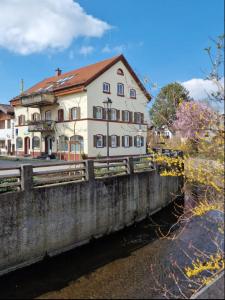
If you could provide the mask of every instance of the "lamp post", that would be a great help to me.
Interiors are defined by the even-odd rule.
[[[112,100],[109,98],[106,99],[108,100],[103,101],[104,108],[106,109],[106,113],[107,127],[107,161],[109,158],[109,113],[111,109]]]

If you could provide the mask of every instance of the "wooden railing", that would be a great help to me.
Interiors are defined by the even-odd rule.
[[[118,159],[111,159],[107,160],[107,159],[94,160],[94,172],[95,178],[100,178],[108,176],[115,176],[129,174],[129,167],[128,163],[129,159],[127,158],[120,158]]]
[[[40,186],[60,183],[67,182],[72,182],[84,180],[86,179],[86,165],[85,161],[78,161],[74,162],[68,162],[61,164],[55,164],[35,165],[33,168],[33,185],[36,186]]]
[[[149,155],[130,157],[126,157],[115,159],[108,159],[90,160],[59,163],[53,163],[33,165],[21,165],[20,167],[12,168],[0,168],[0,193],[14,191],[29,191],[31,188],[65,183],[82,181],[97,180],[103,178],[115,176],[121,176],[143,172],[150,172],[156,170],[156,165],[153,159],[155,154],[149,154]],[[162,154],[175,156],[179,154],[176,152],[170,152]]]
[[[19,167],[12,167],[10,168],[0,168],[0,193],[8,192],[12,191],[16,191],[21,190],[21,168]]]

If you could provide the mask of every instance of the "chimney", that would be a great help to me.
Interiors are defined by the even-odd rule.
[[[60,76],[62,73],[62,69],[61,71],[58,67],[55,71],[55,76]]]

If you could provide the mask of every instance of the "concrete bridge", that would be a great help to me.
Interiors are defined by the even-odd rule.
[[[112,233],[143,219],[166,206],[180,194],[182,183],[182,177],[161,177],[158,170],[158,166],[153,163],[149,157],[140,157],[136,158],[123,158],[111,160],[85,161],[65,163],[56,166],[52,165],[25,165],[15,168],[1,169],[0,178],[4,181],[0,183],[0,190],[5,191],[0,194],[0,275],[42,260],[46,255],[53,256],[89,242],[92,238],[97,238]]]

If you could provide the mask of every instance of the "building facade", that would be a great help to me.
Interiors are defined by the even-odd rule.
[[[0,104],[0,154],[3,155],[13,155],[15,152],[15,141],[14,136],[15,138],[14,125],[14,112],[13,107],[9,106],[11,105]]]
[[[80,69],[63,74],[58,68],[56,76],[44,80],[22,94],[11,100],[11,104],[15,110],[15,121],[16,149],[17,155],[28,155],[36,157],[42,155],[54,155],[61,159],[71,160],[83,158],[107,157],[107,141],[109,145],[109,156],[113,157],[146,154],[146,146],[147,126],[149,119],[146,107],[151,97],[127,62],[123,55],[115,57]],[[109,98],[112,102],[109,113],[102,103]],[[109,123],[109,139],[107,135],[107,119]]]

